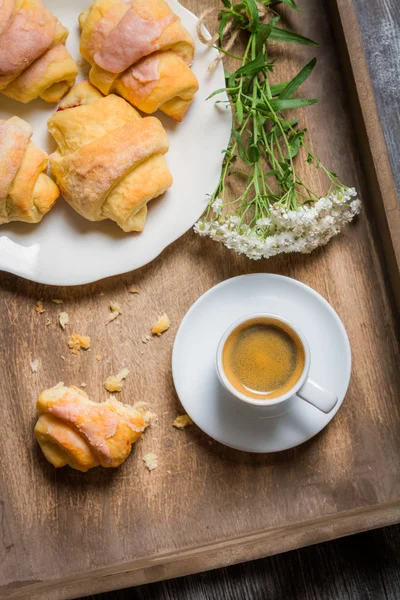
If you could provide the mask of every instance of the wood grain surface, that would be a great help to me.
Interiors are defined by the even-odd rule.
[[[78,288],[50,288],[2,273],[0,284],[1,321],[0,403],[0,598],[64,599],[198,571],[290,549],[400,520],[400,429],[398,351],[395,316],[369,193],[364,177],[327,8],[318,0],[304,0],[305,14],[291,13],[289,23],[304,35],[316,38],[323,44],[316,50],[294,46],[280,59],[279,78],[287,79],[315,53],[320,64],[303,93],[322,101],[300,114],[319,156],[350,185],[357,186],[365,206],[361,217],[326,247],[308,256],[293,255],[254,263],[189,232],[150,265],[133,273]],[[194,300],[218,281],[249,272],[278,272],[309,284],[332,303],[347,328],[353,352],[353,377],[344,405],[328,428],[313,440],[291,451],[263,457],[230,450],[207,438],[194,426],[182,431],[172,429],[172,420],[182,411],[174,390],[170,367],[172,341],[182,318]],[[67,468],[56,471],[42,456],[32,435],[35,418],[35,400],[40,391],[62,380],[69,384],[87,383],[87,393],[98,402],[107,398],[102,381],[125,365],[131,370],[120,399],[127,403],[146,399],[158,415],[158,424],[148,431],[124,465],[116,471],[97,468],[84,475]],[[171,318],[172,328],[163,336],[144,344],[141,340],[159,313],[165,310]],[[92,350],[73,357],[66,346],[71,330],[92,336]],[[106,327],[109,300],[120,302],[124,314]],[[152,472],[146,471],[141,457],[148,451],[159,455],[159,468]],[[69,312],[71,325],[64,333],[56,322],[61,309]],[[183,2],[197,13],[214,2]],[[38,358],[41,362],[38,373],[32,374],[28,361]],[[46,312],[40,315],[34,311],[37,299],[43,298]],[[126,288],[135,283],[141,295],[130,295]],[[64,299],[62,307],[51,302],[54,297]]]
[[[81,600],[264,600],[398,600],[400,585],[400,526],[385,528],[275,556],[210,572],[129,589],[92,596]]]
[[[356,12],[362,35],[364,50],[368,64],[375,97],[392,167],[393,175],[397,185],[397,189],[400,197],[399,143],[400,135],[400,109],[399,94],[400,66],[400,3],[396,0],[354,0]]]
[[[398,192],[393,174],[398,172],[395,166],[395,149],[387,135],[388,122],[393,133],[397,128],[395,122],[399,102],[393,102],[393,109],[386,114],[378,96],[376,104],[374,90],[377,85],[376,80],[374,88],[368,70],[375,74],[380,71],[375,62],[369,69],[364,50],[371,47],[366,36],[361,34],[353,0],[331,0],[329,4],[337,41],[338,53],[341,58],[347,85],[349,105],[352,113],[354,126],[359,142],[360,155],[362,156],[372,204],[374,208],[374,213],[381,236],[381,243],[398,309],[400,313],[400,206]],[[394,57],[398,55],[398,42],[394,38],[393,43]],[[377,31],[382,29],[383,16],[376,24]],[[387,69],[391,70],[391,65],[396,59],[388,62]],[[368,9],[374,11],[375,2]],[[365,32],[366,17],[362,28]],[[385,124],[382,131],[381,121]]]

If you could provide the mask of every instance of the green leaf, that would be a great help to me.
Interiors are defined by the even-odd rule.
[[[302,12],[300,8],[296,3],[294,0],[282,0],[280,1],[292,8],[298,11]]]
[[[243,105],[239,97],[236,103],[236,113],[238,121],[238,123],[240,126],[243,122]]]
[[[257,74],[264,68],[266,68],[267,64],[265,61],[265,56],[261,51],[254,60],[250,61],[246,64],[239,68],[233,75],[235,75],[235,79],[239,75],[244,75],[253,76]],[[233,77],[231,76],[230,80]]]
[[[258,29],[257,34],[256,53],[260,52],[264,44],[270,35],[275,24],[280,20],[279,15],[271,20],[268,24],[262,24]]]
[[[224,32],[225,27],[230,19],[231,19],[231,15],[229,11],[222,16],[219,24],[218,31],[220,43],[222,46],[223,42]]]
[[[310,39],[290,31],[282,29],[274,26],[269,37],[271,41],[291,43],[296,43],[304,45],[314,46],[318,46],[318,43]]]
[[[289,136],[288,140],[288,144],[289,148],[288,157],[294,158],[298,153],[303,143],[305,132],[305,130],[302,130],[295,133],[293,133]]]
[[[233,134],[235,138],[237,143],[238,151],[240,157],[246,165],[251,165],[246,155],[246,153],[243,146],[242,138],[240,134],[237,130],[233,129]]]
[[[248,157],[249,161],[251,164],[255,164],[260,158],[260,151],[257,145],[253,143],[249,146],[248,151]]]
[[[282,82],[282,83],[270,85],[270,89],[272,96],[279,96],[279,95],[285,88],[288,84],[288,82]]]
[[[217,90],[216,90],[209,95],[206,99],[207,100],[208,100],[217,95],[224,92],[229,92],[236,88],[221,88]]]
[[[255,32],[257,29],[260,21],[257,4],[256,4],[255,0],[243,0],[246,8],[246,12],[249,18],[250,24],[249,28],[248,28],[251,32]]]
[[[279,128],[274,124],[266,135],[268,143],[272,143],[270,142],[275,138],[279,138],[282,136],[282,132],[280,128]],[[282,128],[285,132],[292,128],[296,127],[298,123],[298,119],[293,120],[289,121],[286,123],[281,123]]]
[[[231,8],[231,1],[229,0],[222,0],[223,5],[228,8]]]
[[[269,101],[271,108],[275,111],[285,110],[289,109],[300,108],[314,104],[319,101],[316,99],[294,98],[289,99],[273,99]]]
[[[279,98],[284,99],[291,98],[296,91],[305,80],[306,80],[313,70],[316,64],[316,58],[313,58],[288,84],[283,91],[279,94]]]
[[[280,175],[280,171],[276,169],[272,169],[274,170],[270,170],[265,173],[264,174],[265,177],[273,177],[278,176]]]

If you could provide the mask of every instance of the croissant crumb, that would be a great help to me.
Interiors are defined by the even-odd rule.
[[[116,375],[109,376],[104,383],[105,389],[110,392],[121,392],[123,385],[123,380],[128,376],[129,372],[128,368],[124,368]]]
[[[158,467],[158,458],[156,454],[152,453],[147,453],[149,454],[144,455],[142,459],[144,462],[146,467],[150,472]]]
[[[83,336],[79,334],[73,333],[68,341],[68,345],[74,355],[77,355],[82,348],[86,350],[90,348],[91,341],[89,336]]]
[[[164,332],[168,330],[170,326],[170,320],[167,314],[165,313],[159,317],[157,321],[153,324],[152,329],[151,331],[153,335],[157,335],[159,336]]]
[[[51,301],[56,304],[62,304],[63,302],[63,300],[61,299],[52,299]]]
[[[37,372],[40,365],[40,360],[38,359],[34,359],[36,360],[30,361],[30,366],[32,373],[36,373]]]
[[[138,294],[139,296],[140,292],[140,291],[133,285],[128,288],[128,292],[131,294]]]
[[[66,327],[69,323],[69,316],[67,312],[61,312],[59,316],[59,322],[62,329],[65,329]]]
[[[38,299],[35,310],[37,314],[41,314],[45,312],[45,309],[43,307],[43,299],[40,299],[39,301]]]
[[[111,313],[108,317],[106,323],[106,325],[115,320],[122,312],[121,308],[120,308],[119,304],[115,303],[116,302],[110,302],[110,307]]]
[[[173,423],[173,427],[182,430],[186,427],[193,424],[193,422],[189,415],[185,414],[180,416],[177,416]]]

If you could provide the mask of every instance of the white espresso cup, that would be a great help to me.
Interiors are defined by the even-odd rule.
[[[275,314],[263,313],[254,313],[246,316],[236,321],[226,330],[221,339],[218,346],[216,359],[217,371],[220,381],[227,390],[237,398],[246,403],[260,407],[268,408],[279,404],[283,404],[295,395],[325,413],[328,413],[337,405],[338,399],[336,395],[322,387],[308,376],[311,362],[311,356],[308,343],[304,335],[293,323],[286,319]],[[246,395],[235,388],[226,375],[222,360],[224,347],[228,338],[233,331],[242,324],[255,319],[267,319],[280,323],[294,332],[300,340],[303,347],[304,355],[304,367],[302,372],[298,379],[291,389],[279,396],[270,399],[257,399]]]

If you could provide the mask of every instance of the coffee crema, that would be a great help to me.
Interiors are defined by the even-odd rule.
[[[298,335],[288,325],[272,318],[252,318],[239,325],[227,338],[222,353],[222,365],[226,375],[232,386],[241,393],[251,398],[262,400],[271,400],[288,392],[298,381],[304,369],[305,363],[305,353],[303,345]]]

